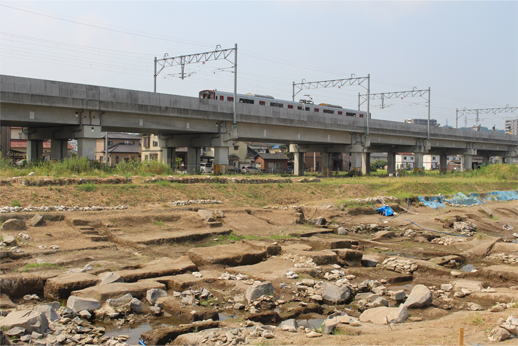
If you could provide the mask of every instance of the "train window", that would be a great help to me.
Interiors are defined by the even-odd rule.
[[[221,96],[219,97],[220,101],[224,101],[224,96]]]
[[[303,107],[302,106],[298,106],[297,109],[299,110],[303,110]]]
[[[346,112],[346,116],[354,116],[352,117],[356,116],[356,113],[350,112]]]
[[[365,116],[362,114],[360,114],[360,118],[363,118]]]
[[[343,112],[342,111],[338,111],[338,115],[343,115]]]
[[[288,109],[293,109],[293,105],[288,105]]]
[[[333,110],[325,109],[322,111],[327,114],[334,114],[334,111]]]
[[[305,110],[306,111],[310,111],[310,107],[306,107]]]
[[[241,98],[239,100],[240,103],[250,104],[254,104],[254,100]]]
[[[319,108],[314,108],[315,113],[316,112],[319,112]]]
[[[270,102],[270,106],[272,107],[276,107],[283,108],[283,104],[281,103],[274,102]]]
[[[234,100],[234,98],[232,97],[227,97],[227,101],[233,102]]]
[[[259,101],[259,104],[264,106],[265,105],[265,101]]]

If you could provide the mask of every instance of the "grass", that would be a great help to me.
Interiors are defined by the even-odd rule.
[[[53,263],[31,263],[27,264],[18,271],[25,272],[34,269],[36,270],[41,268],[41,269],[45,268],[46,269],[64,269],[61,266]]]
[[[350,331],[346,330],[341,330],[336,328],[335,327],[331,333],[333,335],[353,335]]]
[[[11,202],[11,207],[21,207],[21,206],[20,202],[16,199]]]
[[[468,323],[476,325],[484,325],[485,323],[484,319],[477,313],[478,314],[471,314],[466,317]]]
[[[88,192],[96,191],[98,188],[98,186],[96,184],[92,183],[85,183],[87,184],[78,185],[77,188],[79,191]]]
[[[161,221],[153,221],[153,224],[157,226],[162,226],[165,224]]]

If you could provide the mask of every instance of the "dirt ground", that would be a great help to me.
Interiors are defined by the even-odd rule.
[[[277,332],[272,340],[258,340],[256,344],[320,344],[391,345],[395,344],[440,345],[457,344],[459,328],[464,328],[465,344],[489,344],[488,331],[495,326],[499,318],[518,314],[517,305],[502,312],[492,313],[486,310],[498,302],[507,303],[518,300],[518,290],[508,289],[518,285],[518,265],[510,264],[511,274],[491,274],[483,268],[504,264],[500,260],[465,255],[466,251],[482,244],[492,237],[510,237],[502,226],[509,225],[518,231],[518,201],[504,202],[489,202],[483,206],[491,210],[491,216],[479,206],[463,207],[448,207],[437,210],[412,204],[408,211],[402,210],[392,217],[385,217],[373,212],[373,206],[341,208],[324,197],[318,200],[308,197],[308,205],[299,209],[291,206],[298,198],[282,197],[282,188],[277,188],[280,203],[265,207],[236,206],[232,203],[181,206],[173,207],[165,203],[152,203],[153,192],[143,197],[143,201],[125,210],[39,213],[46,221],[44,226],[32,227],[29,220],[37,213],[14,213],[0,214],[0,222],[14,218],[26,220],[27,226],[22,230],[1,230],[2,240],[11,235],[16,237],[17,245],[22,252],[3,255],[0,260],[0,279],[9,275],[34,274],[46,280],[62,274],[72,268],[81,268],[87,264],[93,265],[92,274],[141,268],[151,261],[166,257],[176,260],[194,248],[206,248],[207,254],[217,256],[219,251],[209,252],[213,246],[238,244],[243,240],[248,242],[277,243],[283,247],[308,245],[307,236],[312,234],[324,239],[344,239],[359,243],[353,247],[363,252],[364,258],[378,259],[380,263],[388,256],[400,256],[424,262],[432,258],[459,254],[463,261],[454,267],[420,269],[413,273],[410,281],[396,282],[405,275],[382,269],[357,266],[345,267],[347,274],[357,275],[354,283],[368,279],[388,279],[388,290],[401,288],[409,292],[417,283],[437,287],[461,278],[481,282],[483,286],[496,288],[498,293],[457,300],[449,307],[439,304],[411,311],[411,316],[424,318],[419,322],[407,322],[390,326],[365,323],[358,327],[342,325],[336,334],[309,339],[304,334]],[[455,232],[450,226],[452,220],[472,221],[478,227],[475,237],[447,245],[434,244],[427,240]],[[387,226],[398,236],[392,238],[372,240],[373,233],[367,231],[340,236],[327,232],[341,226],[349,230],[361,224]],[[42,205],[44,200],[63,198],[63,205],[70,201],[66,196],[69,188],[47,190],[53,196],[46,199],[42,194],[42,188],[24,189],[33,196],[32,205]],[[283,266],[280,272],[258,272],[277,286],[282,282],[290,282],[281,275],[286,271]],[[224,216],[208,222],[197,213],[198,209],[223,211]],[[227,265],[198,263],[198,269],[223,273]],[[501,242],[489,249],[510,255],[518,255],[514,246],[505,247]],[[452,275],[451,270],[458,270],[470,263],[477,271]],[[324,217],[327,221],[327,228],[311,225],[311,218]],[[484,311],[466,311],[467,300],[479,303]],[[410,228],[428,239],[406,237],[402,234]],[[0,200],[0,204],[17,198],[27,202],[30,196],[4,196]],[[207,283],[206,287],[224,297],[221,288]],[[114,196],[99,195],[99,205],[106,205],[105,200]],[[25,304],[20,296],[11,296],[14,303]],[[177,200],[182,194],[172,192],[169,200]],[[516,338],[500,343],[504,345],[516,344]],[[229,319],[227,325],[238,325],[241,321]],[[23,239],[19,233],[29,234],[30,240]],[[126,200],[121,191],[117,200]],[[76,204],[82,198],[76,196],[72,198]],[[355,191],[353,195],[362,196],[362,191]],[[401,201],[401,207],[406,208],[406,201]],[[7,251],[9,247],[4,246],[0,251]],[[3,192],[14,190],[3,187]],[[319,187],[310,187],[315,192]],[[300,212],[304,219],[300,223]]]

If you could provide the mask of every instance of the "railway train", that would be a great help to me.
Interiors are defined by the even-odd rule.
[[[274,107],[291,109],[316,113],[332,114],[363,118],[368,113],[365,111],[361,111],[349,109],[345,109],[340,106],[325,103],[315,104],[310,100],[301,100],[298,102],[275,99],[273,96],[267,95],[260,95],[252,93],[245,94],[236,94],[239,103],[263,106],[268,107]],[[234,93],[224,92],[213,90],[203,90],[199,92],[199,98],[216,100],[226,102],[234,102]]]

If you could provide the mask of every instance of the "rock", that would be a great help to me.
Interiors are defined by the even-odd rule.
[[[149,308],[151,313],[156,316],[160,315],[162,313],[162,309],[159,307],[154,306],[150,306]]]
[[[46,223],[42,215],[36,214],[27,222],[33,227],[37,227],[44,226]]]
[[[294,319],[290,319],[282,321],[278,327],[279,328],[283,330],[290,331],[297,330],[298,326],[296,320]]]
[[[154,305],[157,299],[161,297],[165,297],[167,296],[167,292],[165,290],[161,289],[154,288],[149,290],[146,293],[146,298],[151,305]]]
[[[74,291],[97,285],[101,280],[100,278],[94,275],[89,274],[85,273],[75,273],[71,274],[66,274],[55,277],[47,280],[44,289],[45,295],[49,296],[55,299],[64,299],[70,296],[71,292]]]
[[[143,309],[142,304],[140,300],[136,298],[133,298],[130,302],[130,307],[132,311],[138,314],[142,313],[143,311]]]
[[[489,337],[488,337],[491,342],[498,342],[511,338],[511,334],[505,329],[500,327],[496,327],[490,332]]]
[[[98,276],[102,281],[98,284],[100,285],[104,285],[112,283],[120,282],[124,282],[124,280],[119,274],[112,272],[105,272],[103,273],[98,275]]]
[[[467,257],[483,258],[487,256],[493,247],[496,242],[498,242],[502,241],[502,238],[496,237],[486,237],[485,239],[479,242],[479,244],[470,249],[467,250],[461,253],[462,256]]]
[[[27,333],[35,332],[44,333],[48,328],[48,321],[44,313],[36,311],[26,310],[20,310],[9,313],[5,318],[0,321],[0,327],[8,327],[6,328],[20,327],[25,329]]]
[[[464,235],[472,236],[476,231],[477,227],[476,225],[469,221],[465,221],[463,222],[454,222],[453,226],[454,230],[459,232]]]
[[[9,340],[2,330],[0,330],[0,345],[11,345],[10,341]]]
[[[17,336],[25,333],[26,330],[24,328],[18,327],[14,327],[12,328],[6,332],[4,333],[8,336]]]
[[[395,300],[398,301],[403,301],[406,297],[406,292],[403,290],[398,290],[396,291],[388,291],[387,293],[389,294],[390,298]]]
[[[319,226],[323,226],[327,223],[325,218],[323,217],[317,217],[319,218],[312,219],[311,222],[314,225]]]
[[[3,243],[4,243],[8,246],[16,246],[17,244],[17,242],[14,236],[8,235],[4,237],[3,238]]]
[[[388,308],[389,304],[388,302],[385,298],[381,297],[377,297],[373,302],[368,305],[372,307],[387,306]]]
[[[153,329],[149,331],[142,333],[141,337],[145,341],[146,345],[164,345],[172,342],[180,335],[189,333],[198,332],[205,329],[218,328],[220,323],[217,321],[203,321],[195,323],[176,326],[169,326],[161,328]]]
[[[505,309],[505,307],[499,304],[497,305],[496,305],[489,309],[489,312],[503,312]]]
[[[477,210],[480,212],[484,214],[488,217],[492,217],[493,215],[492,210],[487,207],[481,207]]]
[[[468,308],[466,308],[470,311],[480,311],[484,309],[479,305],[479,304],[471,302],[468,303]]]
[[[347,229],[345,229],[345,228],[341,226],[337,228],[337,234],[340,235],[347,235],[348,233]]]
[[[274,286],[269,281],[265,281],[258,284],[255,284],[247,288],[245,295],[245,297],[249,303],[264,295],[273,295],[274,291]]]
[[[225,215],[223,211],[221,210],[214,210],[214,215],[216,219],[220,219],[225,217]]]
[[[119,307],[130,303],[133,298],[133,296],[129,293],[128,293],[118,298],[112,299],[107,299],[106,303],[110,306],[113,307]]]
[[[25,228],[25,221],[16,219],[8,219],[10,220],[6,220],[2,225],[2,229],[5,230],[24,230]]]
[[[341,323],[341,317],[336,317],[329,319],[325,320],[323,324],[322,325],[322,330],[324,335],[326,335],[331,334],[337,325]]]
[[[377,324],[398,323],[403,323],[408,317],[408,313],[407,308],[404,304],[398,308],[381,307],[373,308],[367,310],[363,312],[360,316],[360,322],[371,322]]]
[[[334,304],[338,304],[347,301],[351,297],[351,293],[350,288],[344,285],[340,287],[333,285],[329,285],[324,286],[322,294],[322,298],[326,301]]]
[[[28,343],[30,342],[32,338],[31,335],[24,335],[20,337],[20,341]]]
[[[282,320],[280,316],[277,312],[270,310],[271,311],[266,311],[258,313],[250,314],[247,318],[248,320],[256,322],[259,322],[263,324],[273,324],[280,323]]]
[[[320,334],[314,331],[310,331],[310,332],[306,334],[306,337],[311,338],[321,337],[323,335],[321,334]]]
[[[419,284],[413,288],[404,305],[408,308],[418,308],[423,307],[429,305],[433,302],[433,297],[431,291],[425,285]]]
[[[336,253],[338,258],[338,262],[343,265],[352,266],[360,266],[362,260],[363,254],[361,251],[348,249],[335,249],[332,251]]]
[[[236,303],[235,305],[234,303],[234,309],[237,310],[244,310],[246,306],[244,304],[240,303]]]
[[[16,308],[16,306],[10,299],[6,294],[1,294],[0,297],[0,309],[11,309]]]
[[[49,323],[53,322],[60,319],[59,315],[58,315],[55,310],[57,305],[57,309],[59,309],[59,302],[54,302],[57,304],[41,304],[35,307],[34,311],[42,313],[45,315]]]
[[[79,313],[79,315],[81,318],[90,319],[92,316],[90,312],[86,310],[81,310]]]
[[[154,288],[165,289],[165,285],[152,280],[142,280],[134,283],[114,283],[107,285],[102,285],[86,288],[82,290],[74,291],[70,294],[80,297],[98,299],[103,302],[110,298],[117,298],[129,292],[134,297],[141,299],[145,297],[147,291]]]
[[[79,311],[83,310],[92,311],[96,310],[100,308],[100,301],[95,299],[89,298],[85,298],[74,296],[70,296],[67,301],[67,307],[75,311]]]
[[[374,234],[373,233],[372,240],[375,241],[376,241],[384,239],[389,239],[395,237],[396,235],[394,232],[390,231],[380,231]]]
[[[453,285],[451,284],[441,284],[440,289],[445,291],[449,291],[453,289]]]
[[[199,209],[197,213],[200,216],[207,222],[212,222],[216,221],[216,219],[214,213],[214,212],[202,209]]]

